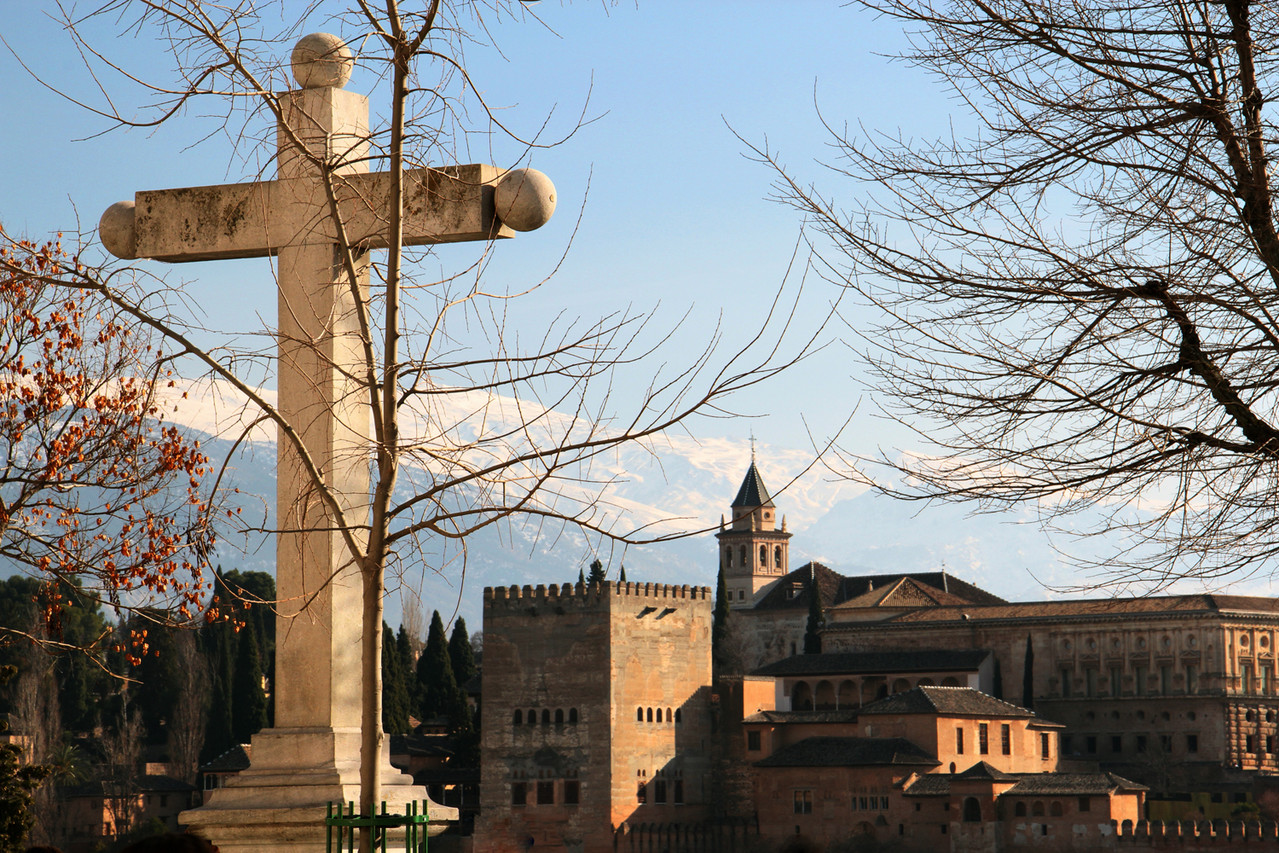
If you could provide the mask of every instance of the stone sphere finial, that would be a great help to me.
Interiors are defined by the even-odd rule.
[[[353,53],[343,40],[337,36],[326,33],[312,33],[299,40],[293,50],[291,57],[292,72],[298,84],[304,89],[329,87],[342,88],[350,78],[354,64]]]
[[[518,169],[507,172],[498,180],[495,193],[496,214],[503,224],[517,231],[524,232],[536,229],[547,223],[554,213],[556,202],[555,188],[549,177],[536,169]]]
[[[135,202],[130,200],[118,202],[112,205],[102,214],[99,224],[99,238],[106,249],[118,258],[129,260],[135,259],[137,246],[135,216]]]

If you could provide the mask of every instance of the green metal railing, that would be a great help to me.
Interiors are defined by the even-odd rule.
[[[403,829],[403,848],[396,846],[392,850],[402,849],[407,853],[426,853],[428,816],[427,801],[423,800],[419,814],[417,801],[408,803],[408,815],[387,814],[386,802],[382,802],[380,814],[365,816],[356,814],[354,803],[329,803],[326,816],[326,853],[352,853],[356,848],[357,831],[371,831],[374,836],[373,850],[388,853],[388,837],[395,830]]]

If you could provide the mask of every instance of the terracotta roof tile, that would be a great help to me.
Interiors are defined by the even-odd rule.
[[[963,650],[945,649],[892,652],[866,652],[826,653],[792,656],[755,670],[752,675],[773,677],[913,672],[920,671],[952,671],[967,672],[976,671],[991,653],[985,650]]]
[[[1005,702],[971,688],[959,687],[923,686],[889,696],[866,705],[860,709],[860,716],[884,714],[898,715],[909,714],[934,714],[972,716],[995,718],[1029,718],[1037,716],[1033,711]]]
[[[783,748],[755,764],[756,767],[806,767],[898,765],[915,766],[936,766],[940,764],[935,758],[913,743],[903,738],[823,737],[812,737]]]

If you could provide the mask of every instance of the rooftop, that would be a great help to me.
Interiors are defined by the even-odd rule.
[[[826,653],[792,656],[765,666],[755,671],[752,675],[778,677],[856,674],[951,671],[970,672],[978,670],[983,662],[990,657],[990,652],[985,650],[936,649],[915,651]]]
[[[993,697],[974,689],[965,687],[920,686],[870,703],[862,707],[859,712],[860,716],[877,715],[935,714],[995,718],[1033,718],[1037,716],[1034,712]]]
[[[755,763],[756,767],[790,767],[873,766],[894,765],[932,767],[939,766],[938,760],[910,741],[902,738],[830,737],[812,737],[778,750],[766,758]]]

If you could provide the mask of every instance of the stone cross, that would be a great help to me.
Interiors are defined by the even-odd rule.
[[[369,416],[367,392],[355,378],[364,374],[355,299],[339,247],[339,223],[354,253],[359,289],[368,292],[367,250],[385,248],[391,174],[368,172],[368,101],[343,89],[354,64],[350,49],[336,36],[318,33],[301,39],[293,51],[292,68],[300,89],[281,95],[276,181],[142,192],[106,210],[98,227],[103,244],[116,256],[177,262],[275,256],[278,276],[278,408],[353,521],[365,524],[369,494]],[[277,494],[277,635],[274,727],[253,737],[251,767],[209,798],[204,807],[182,814],[183,822],[206,833],[223,851],[323,849],[322,810],[326,802],[358,799],[361,607],[360,574],[289,439],[280,431]],[[555,196],[552,182],[536,170],[505,171],[485,164],[404,171],[404,245],[499,239],[542,226],[554,212]],[[383,797],[391,806],[425,796],[389,765],[383,769]],[[317,160],[333,169],[335,214]]]

